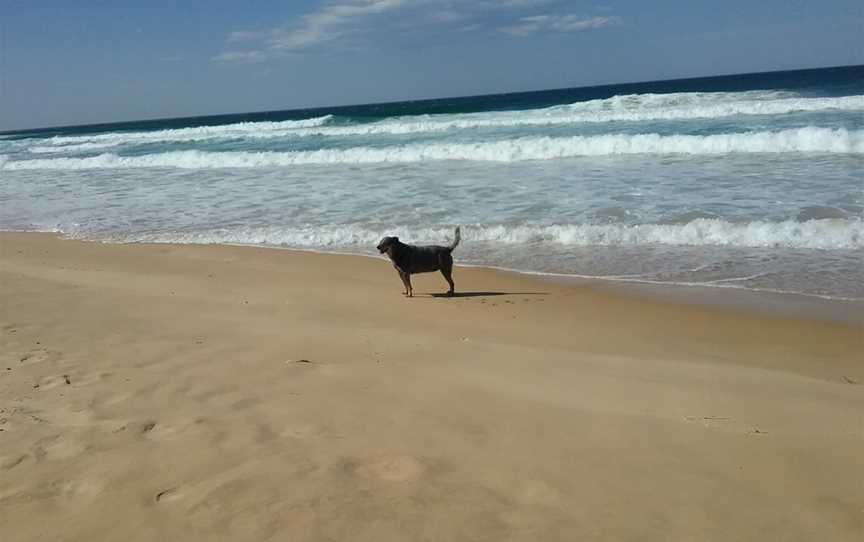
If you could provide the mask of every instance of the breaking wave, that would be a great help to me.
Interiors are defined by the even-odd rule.
[[[262,140],[312,136],[364,136],[417,134],[483,128],[497,128],[527,126],[549,126],[585,123],[663,121],[722,118],[739,115],[781,115],[795,112],[840,111],[864,111],[864,95],[837,97],[800,97],[790,93],[754,91],[737,93],[687,93],[627,95],[538,109],[514,111],[396,117],[368,123],[354,123],[340,122],[332,115],[296,121],[245,123],[143,132],[115,133],[75,136],[58,136],[40,141],[41,145],[28,149],[33,153],[81,152],[132,144],[173,143],[235,139]]]
[[[359,135],[404,134],[453,130],[459,129],[562,125],[583,123],[636,122],[663,120],[683,120],[720,118],[738,115],[768,115],[831,110],[864,110],[864,96],[854,96],[835,98],[787,98],[770,102],[752,101],[719,101],[715,103],[685,100],[681,95],[635,95],[616,97],[542,109],[516,112],[467,114],[457,116],[426,117],[421,120],[405,118],[364,125],[327,127],[323,129],[299,130],[295,135]]]
[[[16,160],[0,157],[0,169],[14,170],[33,169],[57,169],[61,170],[164,167],[194,169],[275,167],[305,164],[353,164],[395,162],[400,163],[451,160],[502,162],[557,159],[584,156],[647,154],[713,155],[732,153],[801,153],[864,154],[864,131],[807,127],[771,132],[753,132],[705,135],[618,134],[553,138],[549,137],[531,137],[472,143],[436,143],[405,145],[376,148],[366,147],[290,152],[232,152],[176,151],[138,156],[124,156],[108,153],[90,157]]]
[[[170,129],[142,132],[115,132],[89,135],[71,136],[56,136],[39,140],[44,145],[31,148],[31,152],[40,153],[90,150],[128,144],[139,144],[163,142],[182,142],[221,139],[242,138],[257,135],[266,137],[270,134],[278,137],[293,130],[324,126],[333,120],[333,114],[314,118],[274,122],[246,122],[223,125]]]
[[[699,219],[685,224],[580,224],[507,226],[503,225],[479,225],[463,227],[463,240],[507,244],[551,243],[573,246],[620,246],[653,245],[750,247],[774,247],[820,249],[864,249],[864,221],[857,219],[825,219],[802,222],[788,220],[777,222],[759,221],[735,223],[720,219]],[[452,228],[429,228],[393,227],[385,230],[354,225],[330,226],[237,228],[190,232],[135,234],[122,236],[121,241],[193,244],[235,244],[281,246],[300,248],[348,248],[360,246],[372,247],[385,235],[397,231],[404,240],[424,241],[449,239],[452,235]]]

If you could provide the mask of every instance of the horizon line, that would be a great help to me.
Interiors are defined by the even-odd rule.
[[[70,129],[103,128],[125,124],[142,123],[156,123],[168,121],[190,121],[218,117],[228,117],[248,115],[264,115],[280,113],[321,112],[343,109],[452,100],[464,100],[511,95],[517,96],[537,93],[589,89],[617,86],[640,85],[659,83],[667,83],[741,76],[747,76],[824,70],[864,68],[864,64],[853,64],[816,67],[787,69],[699,76],[678,77],[670,79],[663,79],[597,84],[508,92],[498,92],[457,96],[429,97],[401,100],[292,108],[238,112],[202,114],[198,115],[119,120],[91,123],[0,130],[0,136],[19,135],[49,131],[58,131]],[[307,118],[314,118],[314,114]]]

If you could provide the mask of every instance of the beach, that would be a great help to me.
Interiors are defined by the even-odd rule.
[[[381,258],[219,245],[113,244],[68,240],[37,233],[1,233],[0,252],[0,537],[3,541],[178,540],[490,540],[808,540],[860,541],[864,536],[864,333],[860,314],[834,321],[805,314],[683,301],[680,296],[643,295],[592,282],[557,281],[483,268],[456,267],[457,298],[436,297],[446,286],[439,273],[414,277],[416,298],[404,298],[396,271]]]
[[[727,287],[864,301],[864,195],[860,171],[864,147],[864,66],[611,85],[406,102],[52,128],[0,133],[0,231],[50,232],[77,239],[113,242],[250,245],[371,255],[382,236],[397,235],[407,243],[450,244],[455,226],[462,226],[464,242],[456,255],[462,264],[649,284]]]

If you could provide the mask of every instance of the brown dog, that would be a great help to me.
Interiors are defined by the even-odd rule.
[[[377,246],[380,253],[388,255],[397,271],[405,287],[405,295],[412,298],[413,290],[410,280],[410,275],[416,273],[434,272],[440,270],[449,285],[448,295],[452,296],[454,292],[454,283],[452,279],[452,273],[453,259],[451,253],[461,240],[460,228],[455,228],[455,238],[451,246],[439,246],[435,245],[423,246],[408,245],[400,242],[398,237],[384,237]]]

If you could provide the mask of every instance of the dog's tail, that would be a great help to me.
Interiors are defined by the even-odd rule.
[[[456,246],[460,243],[461,239],[461,233],[460,228],[458,225],[455,230],[455,237],[453,243],[449,246],[450,251],[451,251],[456,248]]]

